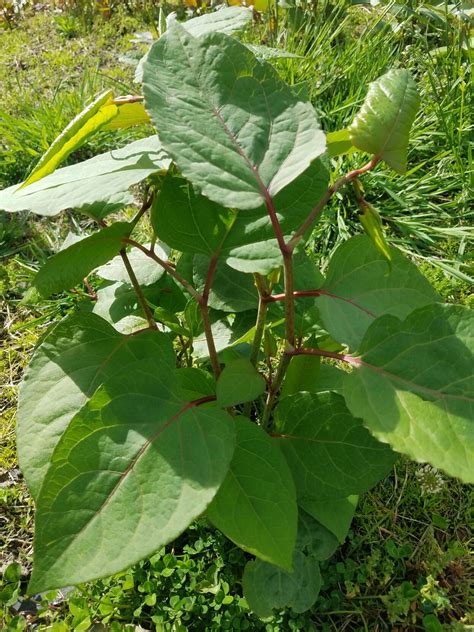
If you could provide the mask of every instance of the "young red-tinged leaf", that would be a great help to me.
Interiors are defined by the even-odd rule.
[[[104,381],[121,370],[122,366],[132,361],[157,356],[167,365],[169,371],[174,369],[176,361],[171,341],[165,334],[149,331],[130,337],[120,334],[100,317],[93,314],[82,312],[64,319],[52,329],[35,351],[20,388],[19,405],[17,420],[17,442],[20,465],[33,498],[37,498],[56,445],[73,417],[82,407]]]
[[[264,379],[258,372],[250,361],[244,358],[233,361],[225,366],[217,382],[217,389],[216,391],[218,404],[224,408],[253,400],[265,392],[266,384]]]
[[[278,447],[262,429],[243,417],[235,419],[236,435],[236,446],[228,474],[225,480],[207,511],[207,516],[224,534],[245,550],[264,560],[291,571],[297,526],[297,510],[295,489],[289,468]]]
[[[473,336],[474,318],[471,310],[459,305],[431,304],[416,310],[403,321],[391,316],[384,316],[373,323],[360,346],[358,356],[350,360],[355,369],[344,377],[344,396],[351,412],[359,417],[374,436],[417,461],[427,462],[468,483],[474,483],[474,381],[473,377],[474,355]]]
[[[312,161],[325,152],[325,138],[311,103],[303,101],[279,79],[270,64],[258,62],[253,54],[241,43],[222,33],[213,33],[197,38],[178,25],[173,25],[151,48],[144,65],[144,85],[145,105],[164,145],[185,177],[199,188],[205,196],[226,207],[242,209],[257,208],[274,196],[306,169]]]
[[[390,71],[370,84],[368,93],[362,107],[349,128],[350,139],[355,147],[371,154],[383,160],[397,172],[405,173],[407,164],[407,155],[409,139],[409,133],[419,107],[420,100],[416,85],[412,77],[408,71],[403,69],[390,70]]]
[[[133,227],[129,222],[116,222],[110,226],[74,243],[51,257],[34,278],[33,285],[43,297],[71,288],[82,282],[84,278],[96,268],[111,260],[124,247],[123,239],[128,237]]]
[[[99,388],[91,399],[74,417],[56,447],[37,504],[34,566],[29,588],[30,594],[110,575],[130,566],[174,539],[207,508],[226,476],[234,449],[235,433],[231,418],[219,408],[199,408],[200,401],[186,402],[180,398],[175,376],[166,363],[156,357],[147,361],[133,362]]]

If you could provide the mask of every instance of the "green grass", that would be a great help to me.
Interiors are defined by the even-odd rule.
[[[392,474],[361,500],[349,537],[343,547],[325,564],[323,589],[313,610],[300,616],[285,610],[263,623],[250,613],[242,597],[241,578],[246,555],[203,522],[195,525],[173,545],[116,577],[83,585],[65,598],[56,593],[42,597],[29,621],[47,630],[87,630],[92,623],[101,623],[112,632],[140,625],[147,629],[178,630],[246,629],[272,631],[303,630],[334,631],[468,630],[474,623],[469,592],[474,576],[468,553],[472,545],[473,491],[431,469],[401,460]],[[433,25],[417,16],[396,18],[384,8],[344,7],[348,3],[323,1],[312,4],[313,14],[293,12],[290,19],[280,17],[271,30],[264,21],[252,31],[251,38],[301,54],[305,59],[278,61],[278,70],[292,83],[306,83],[326,131],[345,128],[362,102],[369,82],[393,66],[406,66],[415,74],[422,95],[422,109],[416,121],[410,151],[410,171],[406,177],[396,176],[383,166],[364,179],[367,197],[380,211],[391,240],[418,260],[422,270],[446,300],[472,304],[472,289],[468,279],[472,272],[472,210],[469,205],[472,172],[470,72],[464,34],[452,17]],[[147,27],[120,10],[109,22],[97,22],[92,31],[82,23],[60,24],[49,14],[32,16],[2,35],[0,113],[0,187],[22,180],[52,139],[97,92],[111,86],[121,94],[135,91],[132,68],[118,63],[119,56],[131,51],[130,33]],[[30,570],[33,504],[17,473],[14,443],[14,412],[20,378],[34,347],[50,323],[70,312],[85,295],[79,290],[27,308],[20,301],[37,268],[70,231],[88,228],[70,213],[53,220],[0,216],[0,307],[4,322],[0,367],[2,396],[0,432],[0,567],[18,560],[25,575]],[[329,206],[315,232],[312,246],[324,260],[340,240],[361,229],[349,190]],[[11,569],[0,586],[5,629],[24,630],[27,619],[10,608],[25,591],[25,581]],[[145,132],[133,129],[118,136],[104,133],[69,158],[76,162]],[[341,173],[363,162],[363,155],[334,161]],[[445,54],[432,54],[434,48],[448,45]]]

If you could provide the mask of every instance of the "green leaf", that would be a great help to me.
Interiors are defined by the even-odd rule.
[[[196,254],[212,255],[221,245],[235,218],[235,212],[221,206],[194,192],[191,186],[184,180],[168,174],[164,181],[161,191],[154,201],[151,213],[151,222],[156,235],[170,246],[181,251]]]
[[[258,272],[265,275],[282,265],[282,258],[267,209],[263,206],[256,209],[242,210],[238,213],[221,249],[221,257],[225,258],[227,264],[237,270],[244,272]],[[273,201],[277,217],[284,235],[289,238],[302,223],[320,198],[327,190],[329,179],[329,172],[322,160],[315,160],[307,169],[275,196]]]
[[[130,143],[122,148],[101,154],[83,162],[60,169],[25,188],[15,185],[0,192],[0,209],[10,212],[31,211],[41,215],[53,216],[66,209],[73,208],[97,218],[103,218],[109,213],[133,202],[133,197],[128,193],[128,189],[154,173],[168,170],[169,160],[162,148],[156,135]]]
[[[472,332],[474,320],[472,311],[461,306],[433,304],[414,311],[403,322],[392,316],[381,317],[369,329],[359,349],[358,357],[353,359],[354,370],[344,378],[344,396],[351,412],[363,419],[364,424],[375,437],[419,462],[427,462],[468,483],[474,482],[474,386],[472,369],[474,365]]]
[[[321,295],[316,301],[324,325],[333,338],[355,350],[358,347],[369,325],[380,316],[388,314],[403,318],[416,308],[440,300],[435,291],[414,265],[395,248],[390,248],[391,266],[367,236],[358,236],[350,239],[337,249],[330,262]]]
[[[130,317],[143,317],[143,311],[133,286],[127,283],[116,282],[100,288],[97,292],[97,300],[92,311],[124,333],[129,333],[129,325]],[[167,310],[178,312],[184,310],[185,298],[182,291],[166,274],[158,282],[142,288],[143,295],[150,306],[160,306]]]
[[[219,405],[224,408],[232,406],[249,401],[252,401],[265,392],[266,384],[264,379],[258,372],[249,360],[243,358],[234,361],[225,366],[217,382],[217,400]]]
[[[152,46],[144,66],[144,86],[145,104],[162,142],[185,177],[198,187],[205,196],[224,206],[241,209],[257,208],[265,202],[266,197],[275,195],[307,168],[311,162],[325,152],[325,137],[319,127],[314,109],[309,102],[300,101],[293,91],[279,79],[270,64],[259,62],[245,46],[223,33],[212,33],[196,39],[183,28],[175,25]]]
[[[22,569],[21,564],[13,562],[8,565],[5,569],[3,573],[3,581],[10,583],[16,583],[20,581],[22,573]]]
[[[242,273],[228,266],[222,261],[218,261],[213,278],[208,304],[212,309],[228,312],[239,312],[251,309],[257,309],[258,303],[258,295],[252,275]],[[210,258],[200,255],[196,255],[193,262],[194,264],[193,277],[195,286],[198,291],[202,292],[204,288],[210,261]]]
[[[20,466],[32,495],[37,497],[56,444],[72,418],[91,396],[104,380],[120,371],[123,364],[157,355],[166,363],[170,370],[175,368],[175,357],[171,342],[165,334],[150,331],[131,337],[121,335],[100,317],[89,313],[79,313],[68,317],[53,328],[36,350],[21,384],[17,422],[17,440]]]
[[[341,545],[344,541],[348,532],[354,515],[358,500],[358,496],[352,495],[344,498],[317,500],[307,498],[299,502],[301,507],[337,537]]]
[[[127,255],[136,276],[139,285],[146,286],[154,284],[162,277],[165,272],[163,268],[139,249],[133,248]],[[95,270],[95,274],[104,279],[111,281],[126,283],[130,283],[131,281],[121,256],[117,256],[108,263]],[[154,246],[154,252],[165,262],[168,258],[169,249],[163,244],[156,243]],[[149,248],[151,244],[144,244],[145,247]]]
[[[100,95],[88,106],[72,120],[50,146],[21,187],[25,187],[53,172],[64,159],[71,153],[82,145],[97,131],[113,119],[118,113],[118,109],[112,102],[112,91],[108,90]]]
[[[241,342],[241,338],[245,335],[255,322],[256,316],[256,312],[252,310],[238,313],[235,318],[231,315],[225,318],[221,318],[212,321],[211,329],[214,339],[216,350],[220,352]],[[208,358],[208,349],[206,339],[204,333],[202,333],[193,339],[193,356],[197,359],[201,359]]]
[[[158,357],[121,366],[122,372],[107,380],[72,420],[57,445],[37,503],[34,567],[28,590],[33,593],[111,575],[148,556],[175,538],[206,509],[226,476],[234,450],[235,434],[231,418],[218,408],[204,409],[180,399],[174,372]]]
[[[117,222],[83,239],[60,251],[51,257],[34,278],[33,285],[43,297],[69,289],[79,284],[93,270],[113,258],[124,246],[122,239],[128,237],[133,227],[129,222]]]
[[[293,356],[286,372],[280,396],[280,398],[286,397],[297,393],[301,391],[305,391],[312,392],[317,382],[320,369],[320,357],[312,355],[301,355],[297,356]]]
[[[130,97],[120,97],[113,100],[117,111],[114,117],[99,129],[102,131],[107,131],[119,129],[125,129],[133,126],[149,124],[150,123],[150,119],[144,107],[143,102],[130,100],[126,101]],[[121,103],[121,99],[124,101]]]
[[[327,145],[327,149],[329,156],[334,157],[347,154],[354,150],[354,146],[351,139],[350,133],[348,129],[344,129],[333,132],[331,132],[326,135]]]
[[[388,447],[374,439],[364,427],[361,420],[353,417],[348,410],[342,397],[334,393],[313,394],[309,393],[301,393],[282,399],[275,411],[275,436],[287,460],[293,475],[299,499],[313,498],[317,500],[340,498],[365,492],[377,483],[392,467],[397,457]]]
[[[211,13],[205,14],[186,21],[180,25],[194,37],[200,37],[210,33],[217,32],[225,33],[229,35],[241,30],[251,22],[253,14],[252,8],[244,7],[233,6],[229,7],[223,7]]]
[[[301,613],[309,609],[314,603],[319,593],[321,585],[321,578],[318,561],[312,554],[299,548],[294,551],[293,564],[293,572],[287,572],[272,564],[258,560],[248,562],[245,568],[243,576],[243,583],[244,595],[251,609],[259,616],[264,618],[272,616],[274,609],[281,609],[289,606],[294,612]]]
[[[290,471],[281,452],[268,435],[259,427],[242,416],[235,420],[237,443],[228,474],[225,480],[207,511],[207,515],[216,527],[243,549],[267,561],[291,571],[297,527],[297,510],[294,486]]]
[[[398,69],[390,71],[369,85],[369,90],[361,109],[349,128],[350,138],[354,146],[383,160],[398,173],[406,173],[409,132],[419,107],[420,101],[416,85],[409,72],[403,69]]]
[[[318,561],[323,561],[331,557],[338,547],[339,543],[335,535],[312,516],[300,508],[299,512],[298,535],[296,545],[296,549],[304,551]]]
[[[211,374],[204,370],[192,367],[181,368],[176,370],[176,379],[181,390],[180,392],[180,396],[187,401],[192,401],[203,397],[215,395],[216,386],[213,378]]]
[[[251,8],[239,6],[233,6],[229,7],[222,7],[212,13],[207,13],[183,22],[179,25],[195,37],[199,37],[206,34],[214,32],[221,32],[229,35],[243,29],[248,23],[252,21],[253,13]],[[143,67],[148,55],[148,51],[140,60],[136,68],[134,81],[141,84],[143,80]],[[171,13],[167,18],[166,23],[168,27],[171,27],[176,18],[171,19]],[[153,34],[150,33],[150,39]]]
[[[391,253],[390,248],[385,236],[383,229],[382,221],[378,212],[371,204],[365,202],[363,206],[363,211],[359,215],[360,222],[363,226],[365,231],[375,246],[390,264],[391,262]]]

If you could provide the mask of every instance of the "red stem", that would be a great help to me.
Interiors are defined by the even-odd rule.
[[[381,158],[374,156],[367,164],[346,174],[338,180],[329,188],[316,205],[303,223],[297,230],[286,244],[286,248],[292,252],[303,236],[306,231],[310,228],[316,218],[333,195],[343,186],[352,181],[359,176],[369,171],[374,168]]]

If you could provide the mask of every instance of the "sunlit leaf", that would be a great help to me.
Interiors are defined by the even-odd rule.
[[[459,305],[431,304],[416,310],[403,321],[393,316],[380,317],[368,330],[359,348],[353,371],[344,377],[344,396],[351,412],[361,418],[371,433],[381,441],[388,443],[396,450],[420,462],[427,462],[468,483],[474,482],[474,353],[473,336],[474,318],[471,310]]]
[[[234,428],[229,416],[217,407],[206,409],[180,399],[176,379],[165,361],[157,357],[121,365],[120,373],[104,382],[91,399],[73,418],[56,446],[37,504],[35,527],[34,568],[28,591],[34,593],[113,574],[151,554],[175,538],[206,509],[226,476],[234,448]]]
[[[383,160],[397,172],[405,173],[407,164],[407,155],[410,130],[420,104],[420,100],[416,85],[410,73],[404,69],[396,69],[388,72],[380,78],[370,84],[369,90],[361,109],[349,128],[350,138],[354,146]]]
[[[175,24],[151,48],[144,66],[144,84],[145,106],[157,129],[160,139],[186,178],[199,187],[203,194],[223,206],[244,209],[256,208],[264,204],[268,195],[274,196],[308,167],[325,149],[325,140],[312,105],[299,99],[292,90],[281,81],[269,64],[259,62],[246,47],[223,33],[213,33],[197,38]]]
[[[87,107],[70,122],[60,135],[56,138],[25,181],[20,187],[25,187],[53,172],[68,155],[82,145],[96,132],[118,115],[118,109],[112,102],[112,91],[108,90],[95,99],[93,103]]]

